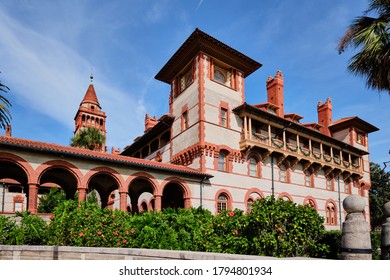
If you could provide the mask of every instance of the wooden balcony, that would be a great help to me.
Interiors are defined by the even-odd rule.
[[[263,132],[262,134],[256,133],[243,132],[241,136],[240,147],[241,151],[256,150],[262,155],[263,162],[272,154],[276,160],[276,163],[279,164],[286,160],[290,161],[290,167],[294,166],[298,163],[302,164],[304,171],[311,167],[316,172],[322,168],[326,176],[331,172],[337,175],[342,174],[345,178],[350,176],[360,178],[363,176],[362,157],[356,157],[353,162],[351,155],[348,155],[348,160],[342,160],[340,157],[341,154],[339,150],[330,148],[330,155],[324,152],[321,144],[319,152],[309,148],[312,146],[309,140],[309,147],[305,147],[295,143],[288,143],[285,141],[267,136]]]

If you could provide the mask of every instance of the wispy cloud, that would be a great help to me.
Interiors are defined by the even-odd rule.
[[[9,85],[12,89],[13,97],[16,103],[25,108],[33,109],[57,121],[72,131],[74,127],[73,118],[88,86],[88,77],[91,67],[91,63],[82,57],[74,50],[68,46],[50,37],[46,37],[23,25],[3,12],[0,12],[0,60]],[[113,112],[112,116],[124,116],[120,118],[107,118],[108,142],[122,147],[129,144],[131,136],[126,137],[126,131],[130,135],[133,130],[141,131],[145,108],[143,104],[142,96],[133,97],[131,92],[124,92],[110,83],[98,82],[95,87],[98,93],[99,99],[104,100],[104,110],[109,114]],[[22,111],[18,112],[14,111],[14,119],[22,116]],[[104,77],[100,77],[100,81],[105,81]],[[17,110],[17,106],[12,107]]]

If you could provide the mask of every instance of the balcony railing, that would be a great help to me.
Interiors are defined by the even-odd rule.
[[[345,153],[342,160],[339,155],[341,155],[340,150],[333,150],[332,147],[328,147],[325,151],[322,148],[322,144],[316,144],[315,148],[312,147],[310,141],[304,145],[295,143],[289,143],[280,139],[274,138],[267,136],[262,133],[249,132],[245,133],[243,131],[240,143],[241,150],[245,150],[249,147],[257,147],[267,151],[267,155],[275,151],[284,155],[283,158],[290,157],[295,157],[297,161],[304,159],[312,163],[317,163],[323,166],[328,166],[334,169],[339,169],[343,171],[347,171],[361,175],[363,172],[361,165],[361,158],[354,158]],[[283,139],[286,139],[284,135]],[[335,154],[333,157],[333,151]]]

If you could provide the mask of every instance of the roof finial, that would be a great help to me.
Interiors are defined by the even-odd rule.
[[[91,84],[93,84],[93,70],[91,67],[90,81]]]

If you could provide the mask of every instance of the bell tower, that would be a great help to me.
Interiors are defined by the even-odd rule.
[[[106,130],[105,126],[106,120],[106,114],[102,109],[99,103],[93,84],[93,76],[91,73],[90,80],[90,84],[83,99],[80,104],[79,108],[74,119],[75,121],[75,126],[74,135],[78,134],[81,130],[87,127],[92,127],[97,128],[106,138]],[[105,143],[102,146],[102,151],[105,151],[106,146]]]

